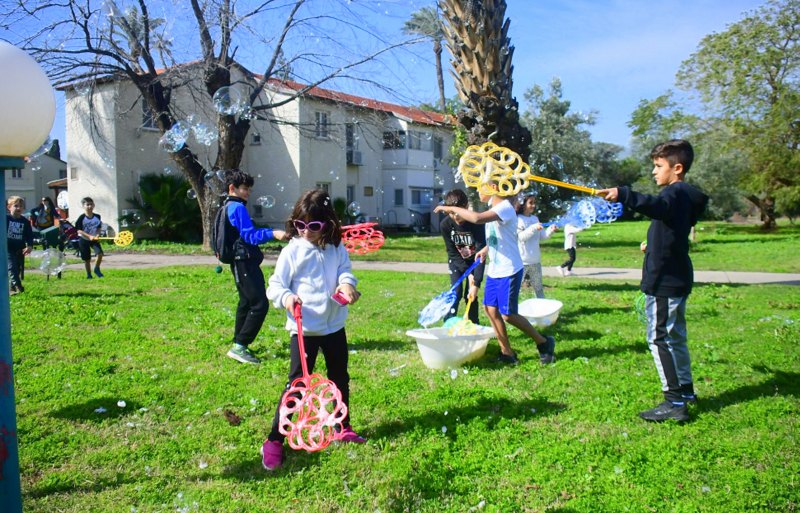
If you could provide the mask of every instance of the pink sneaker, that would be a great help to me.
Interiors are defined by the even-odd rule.
[[[365,438],[359,435],[349,426],[343,428],[340,432],[337,432],[334,436],[334,440],[339,442],[354,443],[366,443],[367,441]]]
[[[283,450],[283,446],[282,442],[266,440],[263,444],[260,450],[262,457],[262,464],[265,469],[270,471],[275,470],[281,467],[284,459]]]

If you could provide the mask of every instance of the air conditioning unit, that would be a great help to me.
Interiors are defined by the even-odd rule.
[[[359,166],[363,165],[362,154],[360,151],[348,150],[346,154],[347,164],[350,165],[354,165]]]

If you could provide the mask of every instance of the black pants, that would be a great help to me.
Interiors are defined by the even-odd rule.
[[[334,383],[340,392],[345,405],[349,405],[349,387],[348,358],[349,354],[345,329],[344,328],[336,332],[322,336],[304,336],[304,342],[307,358],[308,372],[312,374],[319,351],[322,350],[326,365],[328,379]],[[276,408],[271,431],[268,437],[269,440],[283,442],[286,437],[279,432],[280,412],[280,405],[292,382],[303,375],[298,343],[297,335],[292,335],[290,346],[290,370],[287,383]],[[341,422],[344,427],[349,427],[350,411]]]
[[[234,261],[231,265],[231,270],[234,276],[239,297],[236,315],[233,342],[246,346],[253,342],[260,330],[268,311],[269,303],[267,299],[264,276],[260,266],[260,259]]]
[[[576,259],[576,248],[570,248],[566,250],[568,254],[568,259],[560,266],[565,268],[571,271],[574,263]]]
[[[462,299],[463,298],[466,303],[469,290],[468,276],[455,290],[456,296],[456,300],[451,310],[445,315],[443,320],[446,321],[450,318],[456,316],[458,311],[459,305]],[[468,314],[468,318],[473,324],[478,324],[479,306],[479,300],[477,296],[470,306]],[[453,269],[450,270],[451,287],[460,278],[463,273],[453,272]]]

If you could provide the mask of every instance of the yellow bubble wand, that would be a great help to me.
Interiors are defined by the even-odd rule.
[[[537,176],[531,173],[530,167],[519,155],[509,148],[499,146],[489,141],[479,146],[475,145],[467,147],[459,162],[458,170],[466,186],[475,188],[483,195],[514,196],[529,186],[530,181],[534,181],[596,195],[597,189]]]

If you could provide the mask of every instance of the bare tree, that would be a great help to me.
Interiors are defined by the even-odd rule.
[[[457,115],[459,123],[467,129],[467,143],[480,144],[488,140],[514,150],[527,162],[531,138],[529,130],[520,124],[518,103],[512,94],[512,58],[514,49],[508,36],[510,21],[505,18],[506,2],[502,0],[439,0],[438,4],[442,13],[444,32],[448,48],[452,56],[453,75],[458,95],[467,108]]]
[[[211,228],[218,203],[218,193],[209,182],[210,170],[239,167],[253,118],[273,121],[269,111],[296,99],[324,82],[341,77],[359,79],[354,73],[357,68],[407,41],[392,43],[365,28],[348,2],[335,0],[264,0],[256,2],[238,2],[234,0],[189,0],[189,12],[179,12],[187,4],[154,0],[128,0],[122,10],[114,1],[66,0],[59,2],[47,0],[7,0],[0,10],[0,23],[6,27],[20,26],[35,27],[14,42],[33,55],[44,67],[56,87],[114,79],[129,79],[153,114],[155,126],[164,134],[173,128],[182,114],[173,99],[180,88],[190,90],[190,95],[207,103],[221,89],[235,84],[237,76],[243,75],[249,93],[239,112],[220,112],[216,113],[217,149],[214,162],[202,162],[197,152],[188,142],[171,155],[184,176],[196,192],[203,222],[204,246],[208,247]],[[271,80],[286,79],[291,72],[306,85],[272,102],[265,93]],[[260,74],[251,73],[236,61],[237,51],[257,45],[263,67]],[[324,40],[315,50],[302,42],[316,32]],[[182,27],[185,33],[178,34],[180,44],[173,40],[175,27]],[[339,41],[328,34],[338,34]],[[355,47],[366,49],[359,54]]]

